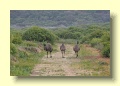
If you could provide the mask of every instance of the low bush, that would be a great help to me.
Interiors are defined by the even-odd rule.
[[[14,55],[18,52],[16,47],[12,42],[10,45],[10,54]]]
[[[27,52],[23,51],[19,51],[19,57],[22,58],[27,58],[28,56]]]
[[[15,33],[10,35],[10,39],[11,43],[17,44],[21,44],[22,42],[22,37],[20,33]]]
[[[110,44],[105,44],[102,50],[102,55],[106,57],[110,57]]]
[[[99,38],[93,38],[91,41],[91,46],[93,47],[101,42],[101,39]]]

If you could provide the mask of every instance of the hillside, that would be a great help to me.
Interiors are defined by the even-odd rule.
[[[37,26],[49,28],[64,27],[76,26],[92,24],[97,23],[97,24],[99,23],[103,23],[110,22],[110,11],[108,10],[88,10],[84,11],[76,10],[11,10],[10,13],[10,20],[11,28],[21,28],[33,26]]]

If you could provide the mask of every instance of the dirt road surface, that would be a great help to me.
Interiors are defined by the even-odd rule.
[[[66,49],[65,58],[62,58],[62,55],[59,48],[60,44],[57,44],[57,52],[53,53],[52,54],[52,58],[48,57],[50,58],[47,58],[46,54],[42,59],[40,63],[35,65],[34,69],[32,70],[30,76],[81,76],[81,74],[88,73],[90,75],[92,71],[87,71],[83,69],[85,68],[80,69],[82,68],[75,67],[71,65],[74,63],[79,62],[81,61],[80,56],[80,54],[78,58],[76,58],[76,56],[73,50],[73,46],[69,44],[67,44],[65,45],[67,50]]]

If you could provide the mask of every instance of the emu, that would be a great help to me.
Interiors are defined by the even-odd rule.
[[[44,50],[48,51],[47,52],[47,59],[48,57],[48,52],[50,52],[50,58],[52,58],[52,55],[51,54],[53,49],[50,43],[47,42],[47,44],[44,44]]]
[[[62,54],[62,58],[64,58],[66,48],[65,47],[64,43],[62,43],[62,46],[61,44],[60,49]]]
[[[73,47],[74,52],[75,50],[76,58],[78,57],[78,53],[80,49],[79,44],[78,46],[79,42],[77,40],[77,44]]]

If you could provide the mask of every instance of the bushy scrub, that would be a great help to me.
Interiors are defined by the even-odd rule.
[[[111,32],[108,31],[104,32],[104,33],[101,38],[103,42],[110,42],[110,33]]]
[[[91,32],[91,34],[89,38],[91,39],[94,38],[101,38],[102,34],[103,36],[103,31],[99,29],[95,29],[95,31]]]
[[[108,23],[105,23],[101,24],[86,25],[82,27],[71,27],[64,29],[66,28],[60,29],[53,29],[53,32],[59,37],[61,38],[59,39],[63,39],[65,40],[64,42],[68,41],[66,40],[68,39],[72,39],[72,40],[74,39],[75,41],[72,42],[74,42],[77,40],[80,40],[78,41],[82,44],[89,44],[93,47],[99,50],[100,50],[101,54],[106,57],[106,56],[109,57],[110,55],[110,24]]]
[[[81,40],[81,43],[89,43],[90,42],[88,36],[83,36]]]
[[[10,42],[16,44],[21,44],[22,42],[22,35],[19,33],[14,33],[12,34],[11,32],[10,38]]]
[[[109,44],[105,44],[104,48],[102,50],[102,55],[106,57],[110,57],[110,44],[108,43]]]
[[[28,56],[27,52],[23,51],[19,51],[19,57],[22,58],[27,58]]]
[[[37,27],[33,27],[29,29],[24,33],[22,38],[25,40],[32,41],[37,41],[41,42],[44,41],[48,41],[53,44],[56,38],[56,36],[54,34],[47,30],[42,28]]]
[[[18,36],[16,36],[16,38],[15,36],[12,42],[12,43],[17,44],[21,44],[22,42],[22,37]]]
[[[93,47],[101,42],[101,39],[99,38],[93,38],[91,41],[91,46]]]
[[[106,57],[110,57],[110,33],[111,32],[107,31],[103,33],[105,34],[101,37],[103,46],[104,46],[102,50],[102,55]]]
[[[10,54],[14,55],[18,52],[16,47],[12,42],[10,45]]]

